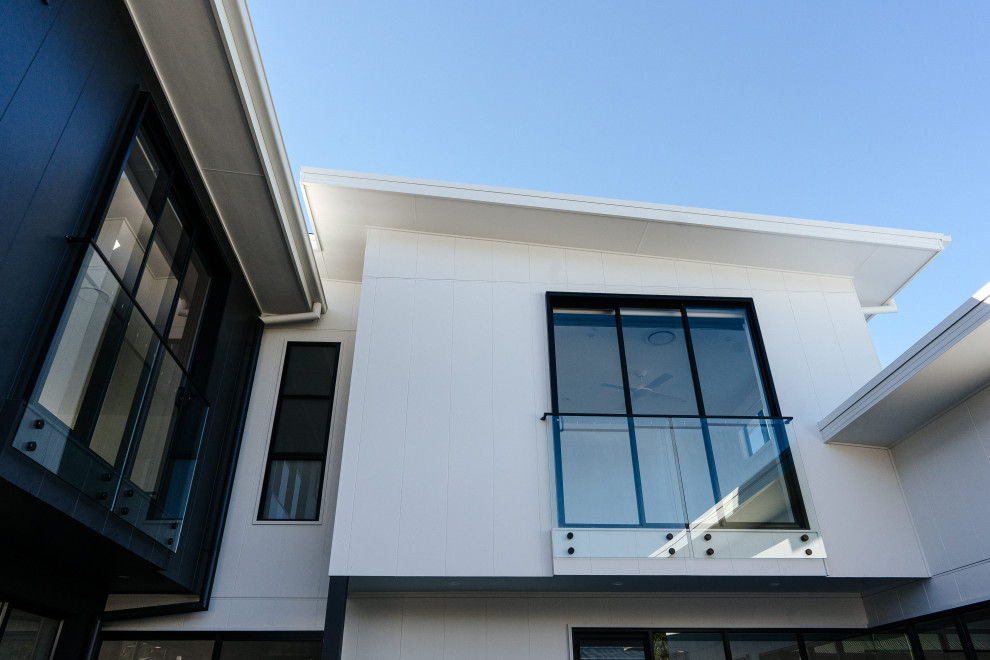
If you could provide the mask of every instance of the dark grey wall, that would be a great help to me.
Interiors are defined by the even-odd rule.
[[[140,90],[164,98],[126,10],[120,0],[1,0],[0,5],[0,404],[0,490],[19,510],[0,513],[6,556],[31,559],[0,563],[0,598],[26,598],[57,613],[93,610],[108,590],[156,591],[163,588],[200,594],[208,587],[239,436],[238,421],[245,405],[258,311],[224,236],[216,231],[215,210],[204,209],[230,277],[223,277],[223,314],[204,330],[200,348],[214,357],[199,378],[211,407],[200,456],[200,464],[178,553],[174,556],[152,543],[121,543],[130,530],[99,507],[7,446],[54,328],[84,248],[67,244],[66,235],[87,235],[98,220],[96,211],[116,173],[112,165],[126,139],[124,127],[132,119]],[[86,573],[73,594],[59,593],[41,575]],[[193,161],[166,107],[158,106],[182,162]],[[204,189],[192,171],[194,191]],[[121,573],[131,574],[125,583],[114,577]]]

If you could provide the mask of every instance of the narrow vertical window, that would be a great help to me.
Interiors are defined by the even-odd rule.
[[[339,354],[339,344],[289,343],[287,349],[264,479],[264,487],[259,513],[260,520],[317,520],[330,432],[331,417]]]

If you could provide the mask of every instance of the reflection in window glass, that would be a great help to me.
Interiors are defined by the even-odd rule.
[[[269,467],[268,480],[265,486],[266,497],[263,501],[262,519],[271,520],[317,520],[319,489],[323,462],[314,460],[273,460]]]
[[[651,660],[644,634],[600,634],[584,636],[575,639],[576,653],[579,660]]]
[[[50,658],[58,635],[59,621],[9,607],[2,629],[3,633],[0,639],[0,657],[4,660],[40,660]]]
[[[131,313],[124,340],[119,350],[108,387],[104,396],[97,421],[89,445],[92,450],[110,464],[119,466],[121,447],[125,447],[136,419],[137,412],[142,402],[145,388],[151,373],[159,343],[144,317],[136,313]]]
[[[621,309],[621,321],[632,408],[633,414],[666,415],[698,415],[698,410],[690,363],[680,310],[633,310]]]
[[[807,636],[806,647],[809,660],[912,660],[912,653],[907,635],[903,633],[883,633],[881,634],[870,634],[848,638],[838,639],[821,636]]]
[[[983,610],[968,615],[964,617],[964,621],[978,659],[979,660],[990,660],[990,610]]]
[[[655,660],[725,660],[724,648],[721,633],[696,633],[654,632],[652,639],[653,654]]]
[[[618,337],[614,312],[593,310],[566,310],[558,309],[553,312],[557,398],[560,412],[571,413],[626,414],[624,387],[619,354]]]
[[[590,524],[639,524],[639,519],[628,424],[625,418],[568,417],[561,420],[560,441],[560,457],[563,477],[564,523],[571,525]]]
[[[98,660],[211,660],[215,643],[211,640],[127,640],[125,641],[104,641],[101,646]]]
[[[952,619],[942,619],[918,624],[916,628],[920,644],[926,660],[963,660],[965,655],[959,633]]]
[[[168,345],[184,367],[189,367],[203,311],[211,283],[211,279],[199,255],[195,251],[191,254],[179,295],[179,298],[169,331]]]
[[[158,159],[154,154],[144,130],[138,133],[95,242],[114,270],[130,291],[134,287],[151,235],[154,222],[153,217],[161,198],[156,194],[156,186],[163,179]]]
[[[745,311],[738,309],[711,309],[696,308],[687,310],[693,348],[706,416],[756,416],[767,408],[750,330]]]
[[[119,344],[123,335],[130,304],[104,262],[89,248],[66,309],[48,368],[41,378],[38,402],[52,413],[70,429],[75,429],[80,421],[86,427],[89,421],[79,419],[85,395],[93,378],[106,378],[99,368],[100,357]]]
[[[800,654],[797,639],[795,633],[729,633],[729,642],[732,660],[800,660]]]
[[[223,642],[220,656],[220,660],[319,660],[321,652],[321,641],[227,641]]]
[[[190,238],[181,221],[172,200],[169,200],[156,227],[136,296],[137,301],[141,308],[151,320],[159,334],[164,335],[187,256],[190,243]]]

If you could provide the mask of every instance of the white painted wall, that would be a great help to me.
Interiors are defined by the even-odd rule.
[[[331,575],[476,576],[551,576],[550,532],[553,524],[548,447],[545,425],[538,417],[550,408],[545,291],[753,297],[783,414],[795,416],[792,436],[807,504],[828,552],[828,574],[843,576],[921,576],[926,571],[888,451],[822,445],[816,422],[881,367],[850,281],[840,278],[371,228],[367,241],[352,384],[330,569]]]
[[[879,623],[923,614],[982,601],[990,597],[990,508],[986,505],[990,490],[990,388],[981,391],[908,436],[893,448],[892,454],[932,578],[881,593],[867,600],[871,620]]]
[[[209,610],[204,612],[107,624],[106,630],[142,629],[155,630],[322,630],[324,626],[328,581],[326,569],[329,556],[350,381],[360,284],[323,280],[328,306],[326,314],[316,323],[267,327],[263,336],[231,498]],[[287,342],[291,341],[341,342],[341,351],[332,417],[331,437],[319,522],[257,521],[261,490]],[[126,606],[141,606],[130,598]]]
[[[680,628],[780,628],[823,627],[860,628],[866,625],[866,617],[858,596],[836,594],[755,596],[751,594],[705,596],[682,594],[641,596],[550,594],[520,596],[497,594],[488,596],[452,595],[383,596],[375,595],[352,596],[347,603],[342,659],[349,660],[429,660],[471,658],[498,658],[560,660],[574,658],[570,650],[571,628],[586,627],[660,628],[670,630]]]

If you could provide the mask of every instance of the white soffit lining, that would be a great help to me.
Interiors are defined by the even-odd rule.
[[[290,170],[244,0],[170,0],[166,2],[127,1],[127,7],[178,122],[238,260],[262,313],[275,314],[306,312],[316,303],[326,304],[310,241]]]
[[[820,422],[819,426],[824,440],[829,443],[887,447],[892,446],[912,432],[990,383],[990,284],[988,284]]]
[[[323,247],[327,273],[333,279],[360,280],[366,227],[380,227],[566,247],[851,277],[864,306],[883,305],[952,240],[943,234],[671,206],[309,168],[303,168],[301,177],[304,199]]]

